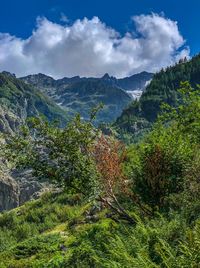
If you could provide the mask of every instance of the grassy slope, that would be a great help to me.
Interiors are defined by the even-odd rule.
[[[104,210],[96,210],[95,216],[91,216],[91,211],[94,211],[93,204],[87,204],[80,200],[79,196],[63,194],[46,194],[39,200],[27,203],[23,206],[0,216],[0,267],[20,268],[33,267],[101,267],[149,267],[194,267],[200,261],[199,257],[200,243],[200,221],[199,219],[190,226],[186,222],[180,215],[171,215],[168,220],[163,217],[158,215],[153,219],[149,220],[145,219],[141,221],[138,217],[138,222],[135,226],[131,226],[124,222],[118,223],[110,218],[106,217],[108,211]],[[90,217],[86,216],[90,211]]]

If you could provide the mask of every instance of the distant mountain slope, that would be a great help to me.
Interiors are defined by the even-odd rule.
[[[124,110],[122,114],[116,121],[115,125],[124,132],[129,132],[139,134],[144,128],[148,128],[155,120],[157,116],[160,111],[160,106],[163,102],[171,104],[176,105],[178,97],[177,89],[179,88],[181,81],[190,81],[191,85],[200,84],[200,55],[197,55],[189,61],[183,60],[174,66],[169,67],[165,70],[161,70],[159,73],[155,74],[152,80],[143,93],[139,101],[132,102],[130,106]]]
[[[67,121],[67,115],[51,100],[45,95],[41,92],[32,86],[25,83],[9,73],[4,72],[0,74],[0,131],[7,132],[14,131],[18,125],[28,117],[41,115],[46,117],[50,121],[57,119],[64,123]]]
[[[144,89],[144,86],[145,88],[147,82],[149,82],[152,78],[154,73],[142,72],[141,73],[133,75],[132,76],[117,80],[120,87],[126,89],[124,90],[134,91],[132,90]]]
[[[131,101],[133,95],[130,92],[137,90],[138,95],[138,90],[142,90],[151,78],[152,74],[144,72],[143,73],[120,79],[105,74],[102,78],[81,78],[77,76],[70,78],[66,78],[56,80],[43,74],[31,75],[21,78],[24,81],[35,86],[45,93],[70,114],[78,112],[84,119],[88,119],[89,111],[99,103],[101,102],[104,104],[104,108],[99,114],[97,118],[98,123],[101,122],[110,122],[115,120],[120,115],[122,111]]]

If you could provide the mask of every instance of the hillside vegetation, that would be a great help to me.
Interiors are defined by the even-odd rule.
[[[43,116],[47,119],[51,121],[56,120],[56,119],[63,123],[67,122],[67,115],[51,100],[48,97],[32,86],[25,83],[16,78],[12,75],[8,73],[4,72],[0,74],[0,126],[0,130],[4,132],[8,131],[15,131],[19,124],[25,121],[27,117],[38,116]]]
[[[199,152],[200,142],[200,96],[198,88],[193,89],[187,81],[182,84],[178,92],[181,101],[175,106],[164,105],[163,110],[152,130],[137,144],[126,147],[120,142],[111,137],[105,136],[92,126],[91,122],[82,122],[79,115],[64,128],[60,129],[39,119],[33,119],[14,137],[10,137],[8,144],[3,146],[1,151],[13,167],[31,167],[35,176],[39,178],[47,177],[61,189],[55,193],[45,195],[39,200],[28,203],[21,207],[0,216],[0,267],[7,267],[106,267],[146,267],[150,268],[167,267],[199,267],[200,261],[200,180],[200,156]],[[95,110],[90,119],[95,116]]]
[[[160,106],[164,102],[176,107],[178,100],[180,97],[178,90],[181,82],[189,81],[193,87],[200,83],[200,55],[196,55],[198,56],[193,57],[190,61],[182,60],[174,66],[168,67],[155,74],[151,82],[147,87],[141,97],[139,101],[133,101],[129,107],[123,111],[122,115],[117,119],[115,126],[117,126],[121,133],[131,133],[138,137],[145,129],[150,128],[152,124],[156,120],[157,116],[161,109]]]

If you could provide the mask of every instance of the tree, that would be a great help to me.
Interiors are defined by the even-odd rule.
[[[120,154],[123,150],[121,143],[108,137],[99,136],[99,131],[93,127],[92,122],[85,122],[81,120],[78,114],[66,127],[62,129],[53,124],[53,125],[38,118],[30,119],[28,126],[24,126],[16,136],[8,138],[5,151],[6,156],[16,167],[29,168],[33,169],[33,175],[40,179],[46,178],[58,186],[68,190],[83,194],[85,197],[102,202],[112,209],[120,216],[132,223],[135,221],[125,210],[120,204],[116,196],[116,192],[123,191],[123,186],[124,180],[121,165],[123,159]]]
[[[163,111],[153,129],[138,146],[137,151],[130,155],[126,165],[129,166],[129,177],[132,181],[132,185],[133,192],[137,193],[141,198],[143,202],[149,205],[154,209],[157,207],[161,210],[168,209],[168,203],[166,201],[171,194],[178,194],[183,191],[184,181],[184,175],[186,171],[193,162],[194,152],[197,145],[200,141],[200,96],[198,86],[196,90],[191,87],[188,82],[186,82],[181,84],[181,88],[179,91],[181,95],[180,102],[176,107],[171,106],[167,104],[163,105]]]
[[[97,188],[97,173],[91,153],[91,149],[96,137],[97,133],[90,122],[82,122],[78,114],[65,128],[58,128],[55,124],[51,124],[38,118],[31,119],[28,123],[28,127],[24,126],[18,134],[14,137],[7,138],[6,152],[7,158],[13,161],[16,167],[30,168],[33,169],[33,174],[38,178],[46,178],[60,187],[63,187],[72,190],[81,192],[90,195],[94,195]]]
[[[112,137],[101,135],[94,147],[94,151],[93,151],[97,169],[99,173],[99,177],[101,189],[101,193],[100,200],[109,206],[121,216],[132,223],[136,222],[134,220],[122,206],[119,201],[117,196],[120,194],[126,194],[126,179],[123,173],[122,165],[126,154],[125,148],[123,144],[117,140]]]
[[[129,204],[136,206],[140,208],[141,212],[146,215],[152,215],[152,212],[145,206],[141,202],[139,196],[135,193],[131,191],[131,182],[128,178],[124,173],[124,162],[127,156],[127,151],[123,143],[117,140],[111,136],[107,136],[101,135],[94,147],[94,157],[97,169],[99,171],[100,177],[99,177],[101,189],[101,200],[106,204],[110,206],[122,217],[126,219],[131,223],[136,222],[129,214],[122,205],[122,201],[118,201],[123,197],[128,200]]]

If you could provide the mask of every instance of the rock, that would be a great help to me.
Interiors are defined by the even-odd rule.
[[[32,171],[30,169],[28,170],[14,170],[11,175],[18,184],[19,188],[19,205],[23,205],[26,202],[30,200],[39,198],[41,195],[43,193],[52,189],[52,187],[49,183],[45,182],[41,182],[32,175]]]
[[[86,223],[97,222],[99,221],[99,219],[98,215],[94,215],[90,216],[89,215],[85,217],[85,221]]]
[[[8,133],[12,134],[18,127],[18,126],[24,122],[24,120],[18,116],[14,114],[10,109],[10,111],[5,107],[1,105],[0,108],[0,132],[4,133]]]
[[[31,170],[19,171],[15,170],[15,171],[9,173],[8,171],[4,170],[5,171],[0,171],[0,212],[5,210],[9,210],[17,207],[24,204],[27,201],[39,198],[43,193],[54,189],[53,186],[46,182],[40,182],[35,178],[32,175],[32,174]]]
[[[13,209],[14,208],[18,206],[19,206],[19,186],[12,177],[11,177],[7,174],[0,173],[0,211]]]

